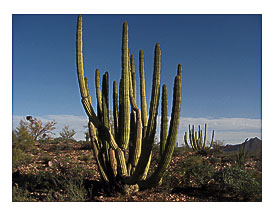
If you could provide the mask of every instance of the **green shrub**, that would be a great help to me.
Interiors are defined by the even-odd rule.
[[[60,133],[61,139],[65,142],[67,143],[70,142],[74,141],[73,137],[76,133],[74,129],[69,129],[69,126],[64,126],[64,127]]]
[[[190,180],[198,186],[200,187],[204,187],[207,186],[210,181],[210,180],[214,178],[215,170],[216,169],[212,166],[203,164],[199,164],[201,165],[186,168],[185,178],[187,182],[190,182]]]
[[[33,137],[26,127],[24,125],[20,125],[13,131],[12,132],[12,145],[13,149],[19,149],[25,152],[29,152],[33,150],[35,148],[34,144],[35,144]]]
[[[79,160],[83,161],[88,162],[92,160],[92,154],[88,154],[86,155],[82,155],[78,157],[78,161]]]
[[[30,202],[35,201],[31,196],[28,191],[23,188],[18,187],[14,186],[12,188],[12,201],[15,202]]]
[[[33,137],[24,125],[20,125],[13,131],[12,132],[12,167],[14,168],[18,167],[22,165],[29,164],[32,160],[31,152],[34,152],[35,148],[34,141]]]
[[[215,177],[215,181],[220,184],[221,189],[230,192],[235,195],[244,199],[245,200],[249,200],[254,199],[260,196],[261,198],[261,184],[255,180],[252,175],[248,173],[248,172],[237,167],[228,167],[216,173]]]
[[[29,153],[25,153],[25,152],[18,148],[13,148],[12,151],[12,168],[16,168],[23,165],[26,165],[32,162],[32,157]]]
[[[181,175],[184,175],[186,173],[187,169],[188,169],[201,165],[203,162],[203,160],[201,156],[193,155],[195,156],[190,156],[185,159],[179,163],[177,167],[176,168],[176,172]]]

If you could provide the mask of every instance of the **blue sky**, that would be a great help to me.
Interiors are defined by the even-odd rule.
[[[121,70],[121,45],[122,23],[126,20],[129,25],[129,42],[130,52],[134,54],[136,66],[138,72],[138,51],[143,48],[145,59],[145,64],[147,103],[150,101],[153,66],[153,55],[155,43],[160,42],[162,54],[161,82],[167,84],[169,105],[172,103],[172,86],[178,63],[183,64],[183,80],[181,117],[191,123],[195,119],[201,119],[201,123],[215,119],[231,119],[232,128],[225,127],[223,131],[231,134],[237,119],[242,119],[248,129],[242,128],[243,135],[236,135],[240,140],[244,140],[248,130],[251,136],[260,136],[261,118],[261,27],[262,20],[261,15],[83,15],[84,65],[85,74],[88,76],[93,105],[96,109],[94,85],[94,71],[98,67],[102,76],[105,71],[109,71],[110,83],[119,79]],[[30,115],[42,117],[65,116],[85,116],[81,103],[76,73],[75,40],[77,15],[13,15],[12,39],[13,51],[12,73],[13,79],[13,116],[20,116]],[[257,121],[257,129],[252,125],[253,119]],[[217,125],[213,123],[212,128],[216,129]],[[231,142],[224,136],[225,141]],[[139,83],[139,75],[136,82]]]

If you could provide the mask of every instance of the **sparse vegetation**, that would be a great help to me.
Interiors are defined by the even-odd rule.
[[[153,189],[150,189],[129,194],[114,193],[114,189],[106,187],[100,180],[100,177],[97,172],[96,161],[90,150],[81,148],[84,141],[73,142],[71,148],[62,148],[63,144],[61,140],[58,144],[46,144],[34,147],[36,152],[33,156],[30,150],[24,153],[32,159],[28,160],[23,159],[24,163],[13,163],[13,201],[261,201],[261,182],[262,172],[257,168],[260,161],[253,155],[249,155],[246,162],[242,168],[235,166],[235,159],[234,154],[227,152],[222,152],[216,155],[201,156],[188,149],[180,147],[176,147],[169,166],[162,179],[162,184]],[[159,159],[159,145],[154,145],[152,156],[152,166],[147,175],[151,175],[156,167]],[[222,158],[231,156],[231,160],[223,160]]]
[[[26,128],[27,128],[30,133],[33,137],[34,141],[48,141],[52,134],[55,134],[52,132],[55,128],[56,121],[49,121],[44,124],[43,124],[41,120],[39,120],[36,118],[31,116],[27,116],[26,119],[27,120],[22,120],[20,121],[20,125],[22,125]]]
[[[74,129],[69,129],[69,126],[65,125],[61,132],[60,133],[61,138],[63,142],[67,143],[71,141],[74,141],[73,137],[75,134],[76,133]]]

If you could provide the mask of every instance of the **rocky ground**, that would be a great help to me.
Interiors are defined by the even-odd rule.
[[[218,187],[211,178],[207,179],[207,174],[201,173],[198,175],[205,176],[201,181],[194,173],[186,177],[186,173],[188,173],[187,166],[200,167],[201,163],[208,167],[210,166],[217,172],[223,169],[234,165],[234,160],[226,158],[223,154],[212,156],[198,156],[194,152],[183,150],[183,148],[176,148],[168,169],[163,179],[162,185],[153,189],[136,192],[131,194],[107,193],[103,189],[97,169],[96,163],[88,146],[78,143],[59,143],[55,144],[36,144],[36,150],[31,154],[31,162],[17,167],[13,167],[13,201],[95,201],[110,202],[114,201],[119,202],[129,201],[148,202],[170,202],[227,201],[261,201],[261,194],[251,200],[247,200],[238,196]],[[261,160],[257,159],[249,158],[245,164],[244,170],[252,170],[254,177],[261,181]],[[151,173],[157,162],[157,150],[155,150],[153,156]]]

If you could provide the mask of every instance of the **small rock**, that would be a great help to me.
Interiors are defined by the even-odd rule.
[[[51,161],[49,161],[48,164],[49,167],[52,167],[53,166],[53,162]]]

